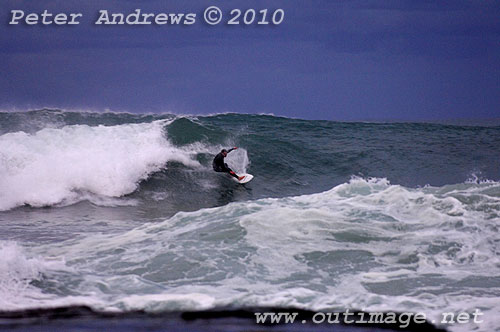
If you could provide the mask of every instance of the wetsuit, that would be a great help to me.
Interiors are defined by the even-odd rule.
[[[235,172],[230,169],[227,164],[228,163],[224,163],[224,155],[220,151],[215,157],[213,161],[213,167],[214,171],[219,172],[226,172],[238,179],[238,177]],[[232,148],[226,151],[228,153],[235,149],[233,148]]]

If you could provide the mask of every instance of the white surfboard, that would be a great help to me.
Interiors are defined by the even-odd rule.
[[[254,176],[250,174],[239,174],[239,176],[244,176],[242,180],[239,180],[233,177],[232,178],[237,182],[241,184],[243,184],[247,183],[252,180]]]

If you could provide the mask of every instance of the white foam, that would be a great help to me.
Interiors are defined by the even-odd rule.
[[[192,158],[192,151],[181,150],[171,145],[163,133],[164,120],[149,123],[91,127],[86,125],[65,126],[59,129],[43,129],[32,135],[23,132],[11,133],[0,136],[0,211],[26,204],[38,207],[59,204],[70,204],[88,197],[88,193],[108,197],[120,197],[136,190],[138,183],[152,173],[164,167],[167,161],[177,161],[192,167],[198,167],[199,163]]]
[[[499,274],[500,259],[497,246],[499,217],[490,211],[497,209],[500,183],[462,184],[438,188],[431,187],[412,189],[390,184],[386,179],[354,179],[322,193],[301,196],[231,203],[225,206],[191,212],[181,212],[163,222],[146,224],[121,234],[101,234],[35,248],[46,256],[63,257],[87,274],[77,290],[80,295],[91,294],[87,300],[108,308],[159,310],[207,308],[226,305],[249,306],[296,306],[314,310],[343,309],[347,308],[374,311],[421,311],[436,320],[444,312],[474,311],[478,307],[484,312],[485,324],[476,326],[479,331],[490,331],[499,321],[496,314],[500,307],[496,300],[499,288],[493,284]],[[457,324],[448,328],[452,331],[468,331],[475,326]],[[111,291],[100,291],[98,286],[103,284]],[[488,210],[480,206],[491,201]],[[67,296],[66,303],[78,300]],[[470,195],[476,197],[475,201],[468,200]]]
[[[16,242],[8,241],[0,241],[0,257],[3,257],[0,261],[0,308],[3,310],[12,310],[24,308],[37,304],[38,300],[50,298],[50,296],[44,294],[37,288],[31,285],[32,281],[42,279],[45,272],[52,269],[66,269],[65,265],[63,260],[55,260],[49,261],[34,257],[28,257],[23,248],[19,246]]]
[[[197,293],[175,294],[164,293],[162,294],[133,295],[122,298],[112,305],[115,307],[121,308],[124,310],[145,310],[149,312],[160,312],[174,309],[177,310],[203,310],[212,308],[215,302],[213,297],[203,294]]]

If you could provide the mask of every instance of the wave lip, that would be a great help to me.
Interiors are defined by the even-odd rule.
[[[149,123],[120,125],[116,126],[92,126],[83,125],[65,126],[59,129],[43,129],[32,135],[22,132],[10,133],[0,136],[0,210],[6,210],[25,204],[37,207],[61,204],[66,205],[85,199],[89,194],[110,197],[120,197],[136,190],[138,183],[152,173],[162,168],[169,161],[176,161],[192,167],[199,166],[199,163],[191,158],[190,154],[171,145],[162,132],[165,121],[156,121]]]

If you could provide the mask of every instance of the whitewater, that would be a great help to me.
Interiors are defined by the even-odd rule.
[[[145,310],[149,312],[259,306],[297,307],[312,310],[421,311],[436,322],[444,312],[472,312],[479,308],[484,314],[484,323],[446,326],[451,331],[500,331],[500,272],[498,227],[500,220],[500,126],[398,123],[382,124],[296,120],[264,115],[229,114],[206,116],[189,116],[80,113],[46,110],[29,113],[0,113],[0,298],[0,310],[82,305],[105,311]],[[221,148],[240,146],[225,159],[236,172],[251,172],[256,178],[244,187],[211,170],[211,159]]]

